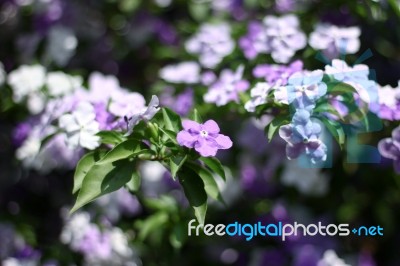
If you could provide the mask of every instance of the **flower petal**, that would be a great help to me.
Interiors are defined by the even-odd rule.
[[[197,152],[199,152],[200,155],[204,157],[210,157],[215,156],[218,150],[218,148],[215,142],[213,141],[208,141],[203,138],[200,138],[198,142],[195,143],[195,147],[194,147]]]
[[[289,160],[298,158],[304,151],[304,146],[302,143],[294,144],[288,143],[286,146],[286,156],[287,156]]]
[[[177,140],[179,144],[179,145],[188,147],[189,148],[193,148],[195,144],[198,139],[198,136],[196,135],[191,135],[189,132],[185,131],[180,131],[177,135]]]
[[[201,128],[200,124],[194,121],[190,120],[184,120],[182,123],[182,125],[184,129],[184,130],[192,132],[200,132]]]
[[[230,138],[227,136],[220,134],[215,138],[216,143],[217,142],[219,150],[220,149],[227,149],[231,148],[233,144]]]
[[[220,129],[217,123],[213,120],[210,120],[206,121],[203,125],[203,129],[207,131],[209,133],[214,134],[218,134],[220,130]]]

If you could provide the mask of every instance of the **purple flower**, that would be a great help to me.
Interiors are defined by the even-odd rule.
[[[310,113],[303,109],[299,109],[293,117],[292,123],[287,125],[282,126],[279,130],[279,136],[287,142],[286,149],[286,154],[289,160],[297,158],[303,154],[307,155],[307,156],[313,164],[315,164],[326,160],[327,156],[326,152],[327,148],[325,144],[319,139],[321,132],[321,126],[316,122],[310,121]]]
[[[380,108],[378,115],[380,118],[393,121],[394,120],[400,120],[400,87],[394,88],[390,87],[392,86],[386,85],[388,86],[381,87],[378,91]]]
[[[185,47],[187,51],[192,54],[199,54],[199,61],[201,65],[207,68],[214,68],[221,62],[224,57],[228,55],[233,51],[235,45],[230,35],[231,33],[230,26],[227,24],[205,24],[201,26],[199,31],[190,39],[186,42]]]
[[[175,83],[183,83],[187,84],[198,83],[200,79],[200,66],[195,62],[184,62],[174,65],[168,65],[164,67],[160,70],[159,74],[161,78],[168,82]]]
[[[186,89],[186,90],[179,94],[175,96],[173,96],[174,90],[175,92],[174,88],[168,87],[166,87],[163,93],[160,98],[161,104],[172,109],[178,114],[182,116],[186,116],[190,111],[192,108],[194,103],[193,100],[194,94],[193,89],[189,88]]]
[[[112,249],[111,245],[110,240],[107,234],[103,234],[96,225],[90,225],[85,232],[79,246],[79,251],[87,256],[91,256],[99,258],[104,259],[111,257]]]
[[[286,63],[293,57],[297,50],[303,49],[307,43],[305,34],[300,30],[299,26],[299,22],[297,17],[293,15],[286,15],[281,17],[270,16],[266,16],[264,20],[265,29],[265,33],[267,37],[268,45],[268,51],[271,55],[274,60],[279,63]]]
[[[394,168],[396,172],[396,173],[400,173],[400,127],[396,127],[392,132],[392,138],[386,138],[381,140],[378,144],[378,148],[381,155],[386,158],[392,159],[394,163]]]
[[[268,50],[266,35],[264,34],[263,27],[262,23],[255,21],[249,23],[248,28],[248,34],[240,38],[239,43],[240,48],[242,49],[244,54],[246,58],[250,59],[254,59],[260,53],[266,53]]]
[[[182,146],[185,146],[189,148],[194,148],[201,156],[206,157],[215,156],[219,149],[228,149],[232,147],[232,143],[231,139],[227,136],[218,133],[220,132],[219,127],[215,121],[211,120],[206,121],[204,124],[200,124],[194,121],[189,120],[185,120],[182,124],[184,129],[178,133],[177,138],[178,143]]]
[[[303,61],[297,60],[287,66],[283,65],[272,65],[264,64],[256,66],[253,70],[253,76],[257,78],[264,78],[269,84],[274,85],[278,83],[281,85],[286,85],[289,77],[295,73],[303,70]]]
[[[327,85],[322,82],[323,75],[323,71],[317,70],[311,72],[298,72],[292,75],[288,80],[288,84],[279,88],[275,91],[275,97],[277,101],[284,103],[293,103],[296,108],[313,109],[315,105],[315,101],[327,93]]]
[[[192,108],[194,103],[193,100],[194,94],[193,89],[189,88],[182,93],[177,95],[175,103],[173,110],[177,113],[182,116],[184,116],[188,114]]]
[[[29,121],[22,122],[17,125],[13,131],[13,142],[15,146],[20,147],[23,143],[28,137],[33,127],[33,126],[31,122],[33,122],[28,120]]]
[[[96,116],[96,120],[99,124],[100,131],[101,130],[110,130],[112,127],[115,117],[106,110],[106,104],[102,102],[101,102],[94,104],[94,107]]]
[[[312,48],[319,50],[323,50],[325,55],[331,58],[336,57],[339,53],[344,54],[352,54],[356,53],[359,49],[360,45],[359,37],[361,33],[359,27],[338,27],[334,25],[328,24],[318,24],[315,30],[310,36],[309,43]]]
[[[204,95],[204,101],[208,103],[214,103],[218,106],[222,106],[226,104],[231,101],[239,102],[239,93],[244,91],[248,89],[249,85],[248,81],[242,79],[244,69],[242,65],[234,72],[227,69],[223,70],[218,81],[210,87],[209,91]]]

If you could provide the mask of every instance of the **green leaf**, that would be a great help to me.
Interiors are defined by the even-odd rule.
[[[176,136],[177,134],[173,131],[165,129],[162,129],[160,126],[159,130],[163,133],[166,138],[163,138],[164,140],[169,139],[176,144],[177,144]]]
[[[141,178],[140,174],[136,171],[135,170],[132,174],[130,181],[126,184],[126,185],[129,190],[130,191],[135,193],[135,192],[139,191],[139,190],[141,183]]]
[[[74,212],[88,203],[103,195],[110,193],[119,189],[125,185],[132,177],[132,173],[134,172],[135,164],[128,160],[123,160],[105,164],[99,165],[94,165],[85,176],[75,204],[70,213]]]
[[[185,195],[189,202],[189,203],[193,208],[195,212],[195,216],[200,224],[204,224],[207,210],[207,194],[204,187],[204,183],[201,178],[190,169],[184,168],[179,173],[179,181],[183,188]]]
[[[316,107],[313,111],[313,113],[329,113],[334,115],[340,119],[343,120],[343,116],[331,105],[327,102]]]
[[[174,132],[176,132],[180,131],[181,127],[181,119],[179,115],[167,108],[162,108],[162,112],[165,126],[165,129],[170,130]]]
[[[330,120],[325,117],[319,117],[319,118],[323,123],[335,139],[339,145],[342,150],[345,142],[345,135],[344,131],[342,127],[338,122]]]
[[[129,139],[117,145],[102,158],[97,164],[105,164],[123,159],[139,154],[144,148],[142,143],[138,141],[133,139]]]
[[[183,156],[175,156],[170,159],[169,162],[172,178],[175,179],[177,173],[185,162],[187,158],[187,155]]]
[[[159,229],[168,222],[169,218],[167,213],[163,212],[158,212],[150,216],[145,220],[138,223],[137,222],[137,227],[139,227],[139,232],[138,237],[140,241],[141,241],[145,240],[148,236],[150,234],[158,229]]]
[[[287,116],[281,116],[274,118],[266,128],[266,132],[268,140],[269,141],[271,141],[274,136],[282,125],[287,124],[290,122]]]
[[[194,109],[193,111],[193,115],[191,117],[192,120],[197,122],[198,123],[203,123],[203,121],[197,109]]]
[[[124,136],[120,133],[113,131],[101,131],[95,134],[101,138],[101,143],[108,144],[116,145],[124,141],[125,140]]]
[[[81,158],[76,167],[76,169],[74,175],[74,179],[73,194],[75,193],[81,188],[84,178],[93,166],[98,161],[103,157],[106,152],[102,150],[96,150],[98,151],[93,151],[86,154]]]
[[[188,162],[186,165],[192,169],[202,180],[204,183],[204,188],[207,194],[209,195],[216,200],[220,201],[220,202],[224,203],[217,184],[212,173],[208,170],[199,165],[194,163]]]
[[[187,238],[187,224],[183,222],[180,222],[174,226],[171,234],[169,238],[171,245],[176,249],[180,249]]]
[[[226,177],[224,169],[222,165],[218,159],[214,157],[201,157],[200,160],[204,162],[207,167],[217,174],[225,181],[226,181]]]

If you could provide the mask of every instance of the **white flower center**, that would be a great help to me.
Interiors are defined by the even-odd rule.
[[[201,129],[200,134],[202,137],[207,137],[208,136],[208,132],[206,130],[202,130]]]

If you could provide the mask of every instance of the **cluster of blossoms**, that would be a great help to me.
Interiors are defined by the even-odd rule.
[[[124,117],[129,117],[128,132],[141,120],[149,120],[158,110],[159,100],[155,96],[147,107],[144,98],[141,94],[129,91],[121,87],[117,79],[113,76],[105,76],[96,72],[90,75],[87,89],[82,86],[82,78],[70,76],[62,72],[50,72],[46,74],[45,68],[39,65],[33,66],[23,66],[9,73],[8,82],[12,90],[14,100],[18,103],[26,100],[28,108],[33,115],[26,121],[18,124],[14,132],[14,142],[17,147],[16,156],[27,167],[46,172],[59,167],[73,168],[85,149],[93,150],[100,145],[100,137],[96,134],[103,130],[127,130]]]
[[[129,240],[126,234],[117,227],[113,227],[109,225],[104,225],[105,229],[101,229],[97,224],[91,222],[90,214],[86,212],[81,212],[75,214],[67,220],[61,234],[61,241],[69,246],[73,251],[81,253],[84,257],[84,265],[131,265],[137,259],[133,249],[129,245]]]
[[[280,63],[288,63],[297,51],[303,49],[307,44],[306,36],[300,29],[299,21],[295,15],[285,15],[280,17],[270,16],[266,16],[262,22],[254,21],[248,24],[248,33],[239,40],[239,45],[248,59],[252,59],[256,58],[258,54],[270,54],[275,62]],[[334,25],[326,24],[321,24],[316,27],[315,31],[311,33],[309,41],[310,46],[317,50],[321,50],[332,59],[339,54],[351,54],[355,53],[359,50],[360,42],[359,43],[360,29],[357,27],[338,27]]]

